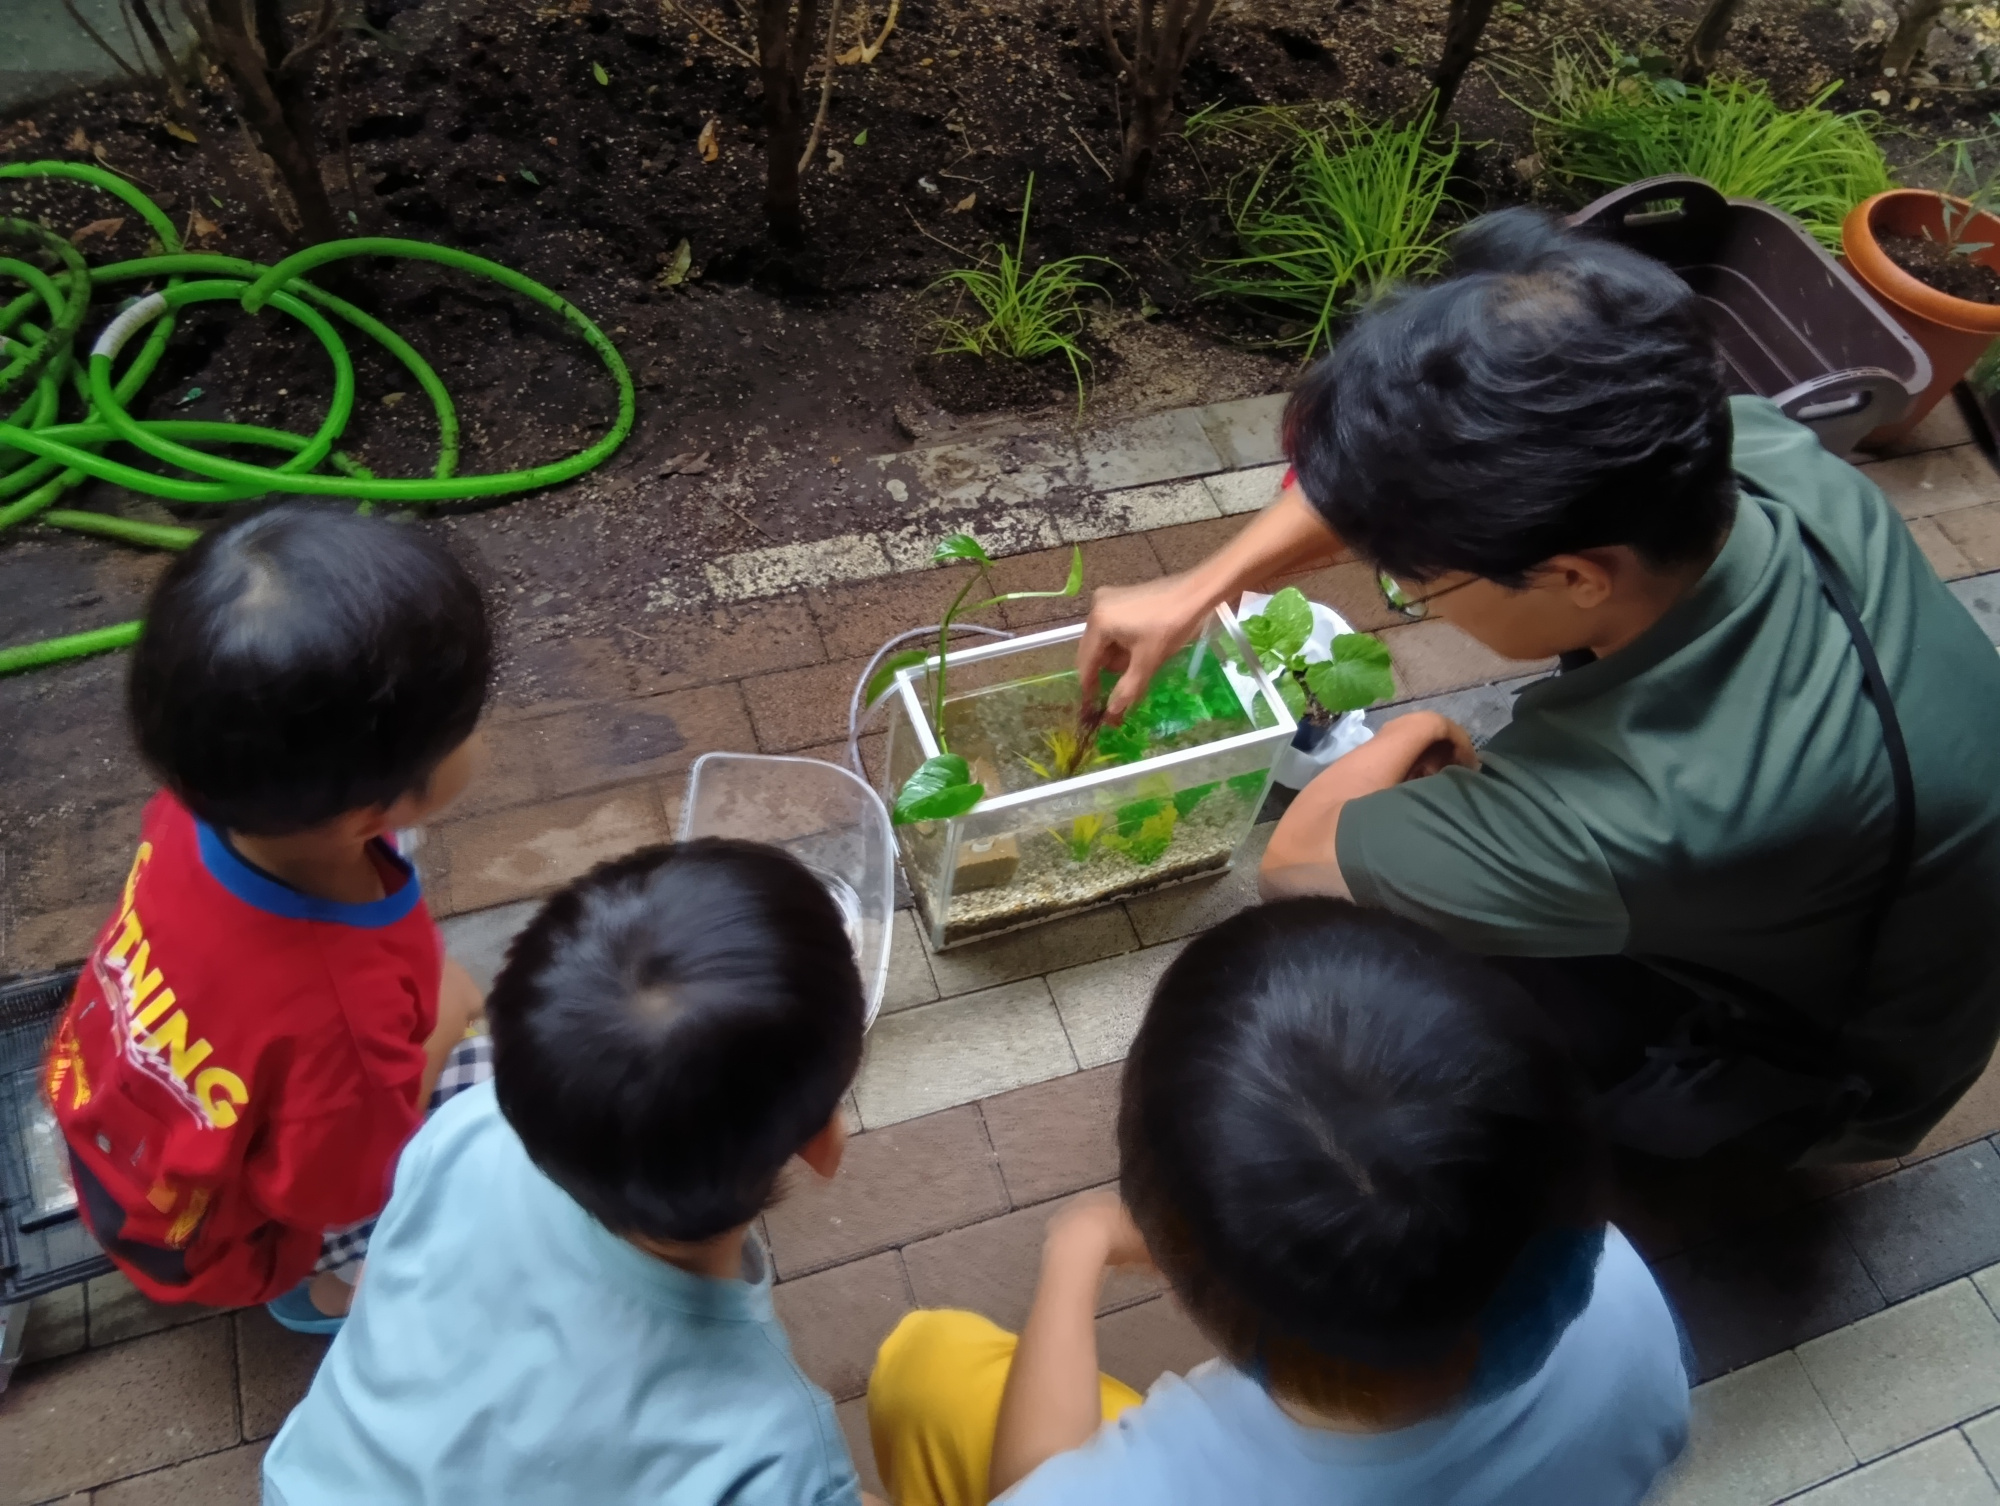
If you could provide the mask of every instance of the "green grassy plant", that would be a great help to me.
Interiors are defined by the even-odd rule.
[[[1077,386],[1079,413],[1084,405],[1086,391],[1084,368],[1092,363],[1078,340],[1084,328],[1083,294],[1106,291],[1084,275],[1093,263],[1123,272],[1118,264],[1100,256],[1074,256],[1047,262],[1027,272],[1025,246],[1034,179],[1031,173],[1024,196],[1016,246],[1010,251],[1002,242],[991,246],[992,255],[979,266],[949,271],[932,288],[955,287],[977,307],[980,317],[950,316],[938,322],[936,354],[959,353],[1029,362],[1060,354],[1069,365]]]
[[[1878,119],[1871,112],[1839,113],[1823,108],[1840,84],[1829,84],[1800,109],[1784,110],[1760,83],[1726,79],[1692,88],[1605,44],[1601,54],[1576,48],[1559,48],[1540,90],[1540,105],[1519,100],[1535,119],[1537,149],[1548,171],[1581,202],[1606,189],[1653,176],[1682,173],[1705,179],[1727,196],[1763,199],[1799,219],[1828,249],[1839,250],[1841,221],[1855,204],[1894,185],[1873,131]]]
[[[1200,277],[1208,294],[1242,299],[1283,312],[1303,328],[1285,342],[1309,357],[1331,341],[1333,324],[1348,307],[1371,299],[1398,281],[1437,270],[1444,257],[1444,237],[1437,220],[1451,200],[1446,189],[1456,154],[1457,132],[1437,139],[1430,110],[1409,122],[1370,124],[1344,106],[1254,107],[1203,113],[1189,121],[1190,137],[1218,139],[1261,158],[1233,180],[1226,194],[1227,215],[1242,254],[1208,261]]]

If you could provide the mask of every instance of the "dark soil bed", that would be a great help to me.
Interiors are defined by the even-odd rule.
[[[1950,296],[1979,303],[2000,304],[2000,272],[1930,236],[1878,235],[1879,245],[1895,264],[1926,285]]]

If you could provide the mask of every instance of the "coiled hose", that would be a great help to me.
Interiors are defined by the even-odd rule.
[[[172,222],[152,200],[116,175],[94,165],[48,161],[0,166],[0,180],[41,178],[78,180],[113,195],[140,216],[163,248],[161,254],[90,268],[70,242],[34,221],[0,217],[0,274],[27,289],[0,310],[0,411],[20,396],[0,424],[0,535],[30,522],[146,547],[182,549],[200,532],[54,505],[85,479],[103,479],[145,494],[183,503],[231,503],[278,493],[325,495],[414,506],[520,492],[564,482],[593,469],[617,450],[634,425],[635,399],[631,377],[617,349],[588,317],[554,292],[514,270],[466,252],[409,240],[365,237],[322,243],[267,267],[247,260],[185,250]],[[513,471],[458,476],[459,424],[452,399],[434,370],[409,343],[367,312],[307,281],[305,275],[341,258],[383,256],[434,263],[490,280],[561,317],[602,360],[618,389],[618,416],[603,438],[559,462]],[[270,307],[301,324],[318,339],[333,367],[334,391],[324,419],[312,435],[235,422],[134,418],[128,409],[161,359],[182,306],[224,300],[255,316]],[[430,401],[438,427],[438,459],[429,478],[381,478],[335,448],[354,408],[354,367],[338,325],[371,338],[407,370]],[[137,621],[0,649],[0,675],[119,648],[137,640]],[[127,285],[163,281],[161,289],[128,300],[80,362],[75,343],[97,295]],[[191,476],[162,475],[104,455],[117,442]],[[273,466],[251,464],[215,452],[215,446],[258,446],[287,456]],[[65,390],[81,399],[83,418],[58,421]],[[145,339],[121,372],[117,368],[126,345],[144,329]],[[46,272],[23,255],[54,261],[59,269]]]

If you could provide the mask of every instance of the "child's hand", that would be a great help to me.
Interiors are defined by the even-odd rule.
[[[1118,1195],[1106,1188],[1079,1195],[1055,1214],[1049,1223],[1044,1251],[1094,1259],[1103,1266],[1151,1266],[1151,1258],[1143,1238]]]

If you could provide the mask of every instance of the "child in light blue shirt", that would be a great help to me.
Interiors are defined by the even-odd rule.
[[[1688,1390],[1677,1329],[1662,1294],[1631,1245],[1598,1213],[1601,1159],[1581,1080],[1526,996],[1509,979],[1412,923],[1323,897],[1247,910],[1190,944],[1160,981],[1125,1068],[1119,1126],[1121,1191],[1078,1198],[1050,1221],[1036,1301],[1018,1341],[974,1313],[912,1313],[883,1345],[869,1389],[870,1430],[883,1479],[899,1506],[967,1506],[996,1496],[1012,1506],[1210,1506],[1214,1503],[1321,1502],[1354,1506],[1636,1506],[1686,1442]],[[1106,1268],[1151,1260],[1223,1357],[1140,1396],[1097,1370],[1094,1312]]]
[[[776,848],[708,839],[650,850],[602,867],[550,901],[517,941],[488,1001],[496,1076],[437,1113],[405,1150],[350,1318],[263,1463],[266,1506],[496,1506],[631,1502],[660,1506],[855,1506],[863,1501],[830,1400],[800,1372],[772,1310],[770,1262],[751,1229],[793,1154],[830,1177],[845,1144],[838,1103],[859,1065],[864,1002],[843,918],[817,879]]]

